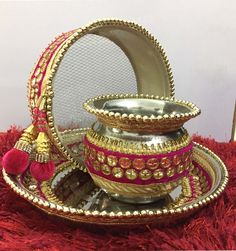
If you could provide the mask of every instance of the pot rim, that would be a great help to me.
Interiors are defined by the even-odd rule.
[[[136,94],[110,94],[108,95],[103,95],[88,99],[83,105],[84,109],[93,114],[102,122],[107,125],[113,127],[129,131],[132,130],[145,131],[156,131],[163,132],[172,131],[177,129],[181,127],[184,123],[190,119],[195,117],[201,113],[200,109],[197,106],[190,102],[178,99],[166,97],[161,97],[152,95]],[[104,102],[114,100],[116,99],[121,99],[125,100],[130,99],[144,99],[155,100],[173,104],[177,107],[183,107],[188,108],[189,112],[166,113],[162,115],[145,115],[137,113],[115,112],[102,108],[100,102],[106,103]]]

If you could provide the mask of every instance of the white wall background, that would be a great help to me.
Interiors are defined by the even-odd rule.
[[[0,2],[0,119],[0,131],[6,130],[12,124],[26,126],[30,121],[26,98],[26,85],[30,71],[42,51],[53,38],[61,33],[77,28],[97,19],[112,17],[134,21],[146,27],[161,43],[166,51],[173,69],[176,88],[176,97],[185,99],[196,103],[202,110],[202,114],[197,118],[191,121],[187,126],[191,133],[198,133],[205,136],[211,136],[221,141],[227,141],[230,137],[234,104],[236,95],[236,1],[231,0],[111,0],[81,0],[77,1],[30,1]]]

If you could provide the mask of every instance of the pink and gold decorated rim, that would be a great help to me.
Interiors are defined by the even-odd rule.
[[[44,51],[37,62],[33,70],[30,75],[30,77],[28,83],[28,96],[29,104],[31,111],[37,106],[38,100],[41,95],[45,95],[47,90],[45,88],[44,84],[43,84],[47,76],[47,71],[49,68],[50,63],[53,57],[53,56],[60,47],[72,34],[76,32],[76,30],[75,30],[64,33],[60,35],[61,36],[56,37],[54,41],[52,41]]]
[[[185,147],[179,150],[163,154],[148,155],[128,154],[108,150],[97,146],[93,144],[85,137],[84,141],[85,149],[84,151],[85,155],[85,163],[90,173],[115,182],[126,183],[130,183],[138,185],[145,185],[175,181],[187,175],[192,164],[192,143]]]

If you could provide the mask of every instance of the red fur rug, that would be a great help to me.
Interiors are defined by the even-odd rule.
[[[236,249],[236,142],[228,143],[219,143],[211,139],[205,139],[195,135],[194,140],[208,147],[220,156],[227,166],[230,176],[230,180],[226,190],[221,197],[211,204],[202,209],[189,218],[174,224],[167,227],[153,226],[144,226],[135,228],[102,227],[90,226],[75,224],[53,218],[40,211],[19,197],[10,190],[0,175],[0,196],[1,200],[0,209],[0,250],[49,250],[54,251],[61,250],[65,251],[80,250],[174,250],[194,250],[198,249],[225,250],[229,250]],[[0,155],[4,154],[7,150],[11,148],[21,133],[15,127],[7,132],[0,134]]]

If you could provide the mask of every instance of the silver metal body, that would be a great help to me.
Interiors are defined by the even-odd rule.
[[[178,113],[182,113],[191,112],[191,109],[183,105],[178,105],[170,101],[153,99],[141,98],[136,99],[132,98],[126,98],[122,99],[116,99],[105,101],[102,106],[102,108],[111,112],[118,112],[122,113],[138,115],[145,116],[151,116],[151,115],[155,116],[167,114],[169,115]],[[99,105],[96,105],[96,108],[99,108]],[[97,104],[96,100],[94,103]]]
[[[144,133],[134,132],[129,132],[115,128],[112,128],[105,125],[97,121],[98,122],[94,123],[92,127],[94,131],[96,131],[99,135],[108,137],[112,139],[122,140],[135,142],[140,144],[140,148],[143,143],[144,143],[150,146],[154,144],[155,145],[162,144],[171,140],[178,140],[182,138],[185,132],[184,128],[180,128],[180,129],[176,131],[163,134]]]

